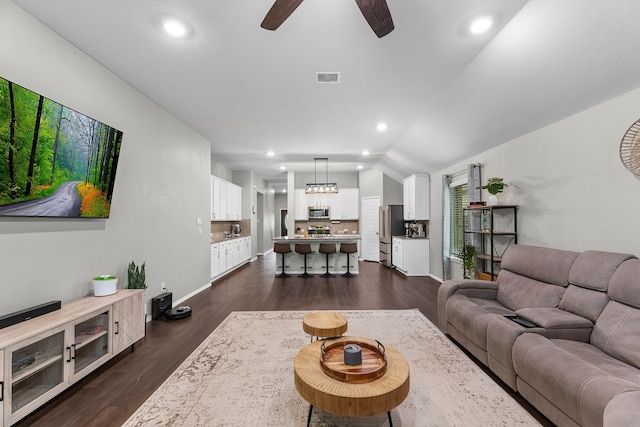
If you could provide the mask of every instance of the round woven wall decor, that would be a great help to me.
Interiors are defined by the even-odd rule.
[[[620,146],[620,157],[623,164],[633,175],[640,179],[640,120],[638,120],[629,128],[623,137]]]

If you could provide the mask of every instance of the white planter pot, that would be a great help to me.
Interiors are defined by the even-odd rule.
[[[94,296],[105,296],[115,294],[117,291],[117,277],[108,275],[95,277],[92,281]]]
[[[488,204],[489,206],[493,206],[498,205],[498,199],[497,195],[490,195],[488,199]]]

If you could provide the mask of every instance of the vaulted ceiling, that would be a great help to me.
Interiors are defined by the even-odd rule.
[[[373,33],[353,0],[305,0],[275,32],[259,27],[274,0],[136,0],[87,1],[83,0],[12,0],[166,110],[210,140],[213,160],[233,170],[253,170],[270,182],[284,179],[283,168],[300,172],[313,172],[315,157],[328,157],[332,172],[355,171],[357,166],[376,168],[397,179],[419,172],[432,172],[640,86],[640,0],[387,0],[396,29],[381,39]],[[161,21],[170,16],[188,24],[187,35],[173,40],[161,30]],[[478,15],[491,15],[495,24],[486,34],[474,35],[467,30],[469,22]],[[340,72],[340,84],[317,84],[315,72]],[[380,121],[389,125],[385,132],[375,130]]]

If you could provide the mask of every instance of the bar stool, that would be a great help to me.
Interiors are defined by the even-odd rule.
[[[329,272],[329,254],[337,253],[336,252],[336,246],[335,244],[327,243],[321,243],[319,246],[319,253],[327,254],[326,255],[326,272],[321,276],[326,277],[333,277],[334,275]]]
[[[285,254],[293,252],[291,250],[290,244],[286,243],[275,243],[274,246],[274,252],[277,253],[282,254],[282,270],[281,274],[276,275],[276,277],[284,277],[289,276],[289,274],[285,273]]]
[[[347,272],[341,275],[344,277],[350,277],[355,276],[354,274],[350,272],[350,265],[349,261],[350,257],[350,254],[358,252],[357,251],[357,244],[355,243],[341,243],[340,248],[340,252],[343,253],[347,254]]]
[[[303,254],[304,256],[304,273],[299,275],[297,276],[299,277],[303,277],[305,278],[313,276],[311,274],[307,273],[307,255],[311,253],[312,253],[310,244],[304,243],[296,243],[295,246],[295,252],[299,254]]]

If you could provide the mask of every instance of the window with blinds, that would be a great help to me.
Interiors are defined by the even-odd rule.
[[[464,211],[463,210],[468,204],[468,186],[466,182],[450,187],[449,195],[450,217],[449,223],[450,225],[449,233],[450,237],[450,254],[453,256],[458,256],[464,245],[463,220]]]

